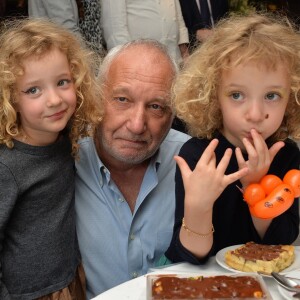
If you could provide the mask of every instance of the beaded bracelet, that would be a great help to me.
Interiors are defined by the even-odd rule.
[[[185,223],[184,218],[182,218],[182,226],[185,231],[191,234],[198,235],[196,236],[203,237],[207,237],[211,235],[215,232],[214,226],[212,224],[212,228],[211,232],[210,232],[206,234],[200,234],[191,230],[187,227]]]

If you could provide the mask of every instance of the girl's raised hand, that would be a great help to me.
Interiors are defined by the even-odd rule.
[[[252,142],[246,138],[243,139],[243,143],[248,154],[248,159],[246,162],[244,159],[240,148],[236,148],[236,156],[239,167],[239,169],[248,168],[248,174],[240,180],[244,188],[248,186],[251,183],[255,183],[259,182],[264,175],[266,175],[273,160],[278,151],[284,146],[284,142],[280,141],[273,144],[269,150],[265,141],[261,135],[255,129],[251,129],[251,135],[253,140]]]
[[[242,168],[238,171],[228,175],[224,175],[232,154],[232,149],[227,149],[218,165],[216,163],[215,150],[218,144],[218,140],[214,138],[206,148],[193,171],[189,167],[183,158],[176,156],[175,159],[178,165],[182,175],[185,192],[185,207],[192,208],[200,212],[204,212],[212,209],[213,204],[227,186],[247,174],[248,170],[246,166]]]

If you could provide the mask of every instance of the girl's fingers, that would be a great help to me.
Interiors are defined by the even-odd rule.
[[[174,160],[175,160],[180,170],[181,174],[183,178],[187,177],[191,172],[191,171],[188,165],[184,159],[182,157],[178,156],[174,156]]]
[[[269,160],[269,155],[268,148],[264,140],[260,134],[256,131],[254,129],[250,131],[252,136],[253,142],[251,143],[250,139],[245,138],[243,139],[243,143],[248,154],[248,161],[252,166],[256,166],[265,164],[265,162]]]
[[[225,172],[227,168],[230,161],[230,159],[232,155],[232,149],[227,149],[224,154],[224,155],[219,163],[217,168],[225,177],[225,184],[226,186],[240,179],[245,176],[248,172],[248,168],[245,164],[237,171],[231,174],[227,175],[225,175]],[[242,160],[244,162],[245,162],[243,158]]]
[[[212,158],[213,160],[215,156],[215,152],[214,152],[217,146],[219,141],[217,139],[213,139],[206,148],[198,162],[196,166],[196,169],[201,164],[207,165],[211,160]]]
[[[256,150],[254,146],[249,140],[248,138],[243,138],[243,140],[242,141],[245,147],[246,152],[247,151],[249,159],[251,157],[255,157],[257,154]]]
[[[247,175],[249,170],[248,167],[245,167],[241,169],[234,173],[230,174],[226,176],[226,184],[228,185],[238,180],[239,180],[246,175]]]
[[[217,167],[217,170],[221,172],[223,174],[225,174],[225,172],[228,166],[230,159],[232,155],[232,149],[228,148],[225,152]]]
[[[243,167],[247,166],[247,164],[242,154],[242,152],[240,148],[238,146],[235,150],[235,153],[237,161],[239,168],[240,169],[245,168]]]
[[[207,167],[210,167],[214,169],[216,168],[216,157],[215,152],[213,152],[210,159],[207,163]]]
[[[260,134],[254,129],[252,129],[251,132],[251,134],[253,141],[254,146],[256,150],[262,151],[268,148],[267,147],[267,146],[264,139],[261,134]]]
[[[271,146],[269,150],[265,141],[261,135],[255,130],[254,129],[250,131],[253,139],[253,145],[247,138],[243,139],[243,143],[245,147],[248,154],[249,162],[251,165],[256,166],[260,165],[262,166],[266,164],[267,163],[271,163],[273,160],[275,156],[284,145],[284,142],[280,141]]]
[[[285,143],[282,141],[280,141],[276,143],[271,146],[269,150],[270,158],[271,162],[272,162],[274,158],[281,148],[285,146]]]
[[[256,150],[253,145],[247,138],[243,139],[243,143],[245,147],[246,151],[248,155],[248,159],[247,164],[249,166],[256,167],[259,163],[259,156]]]
[[[264,163],[269,156],[268,149],[268,148],[264,139],[263,139],[262,135],[258,133],[254,128],[253,130],[252,128],[251,133],[253,140],[253,142],[256,152],[258,155],[258,163],[260,162]]]

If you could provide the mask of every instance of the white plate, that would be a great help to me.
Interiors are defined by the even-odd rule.
[[[289,291],[285,289],[279,285],[278,286],[278,290],[279,292],[284,298],[285,299],[289,300],[294,299],[293,296],[294,293]],[[300,279],[293,278],[292,280],[296,282],[296,283],[300,285]],[[291,277],[294,276],[293,274],[295,274],[297,276],[299,276],[299,272],[291,272],[290,274]]]
[[[223,249],[219,251],[216,255],[216,262],[222,267],[228,270],[233,272],[237,272],[244,273],[243,271],[236,270],[227,265],[225,261],[225,254],[227,251],[231,251],[243,245],[233,245],[235,246],[230,246]],[[295,247],[295,259],[293,263],[287,268],[284,271],[280,272],[285,274],[297,269],[299,270],[300,268],[300,249],[299,247]],[[262,276],[270,277],[272,277],[268,275],[264,275]]]
[[[293,298],[293,295],[296,293],[287,290],[282,287],[279,284],[278,286],[278,290],[280,294],[285,298],[283,299],[291,300],[296,298]],[[294,280],[295,281],[298,283],[300,281]]]
[[[289,291],[285,289],[280,286],[278,286],[279,293],[285,298],[283,299],[290,300],[295,299],[294,297],[293,299],[293,295],[294,293]]]

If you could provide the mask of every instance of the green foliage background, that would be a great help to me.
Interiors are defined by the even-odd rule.
[[[266,10],[266,4],[264,1],[260,1],[242,0],[229,0],[229,2],[230,12],[233,13],[246,14],[257,11],[258,10]]]

